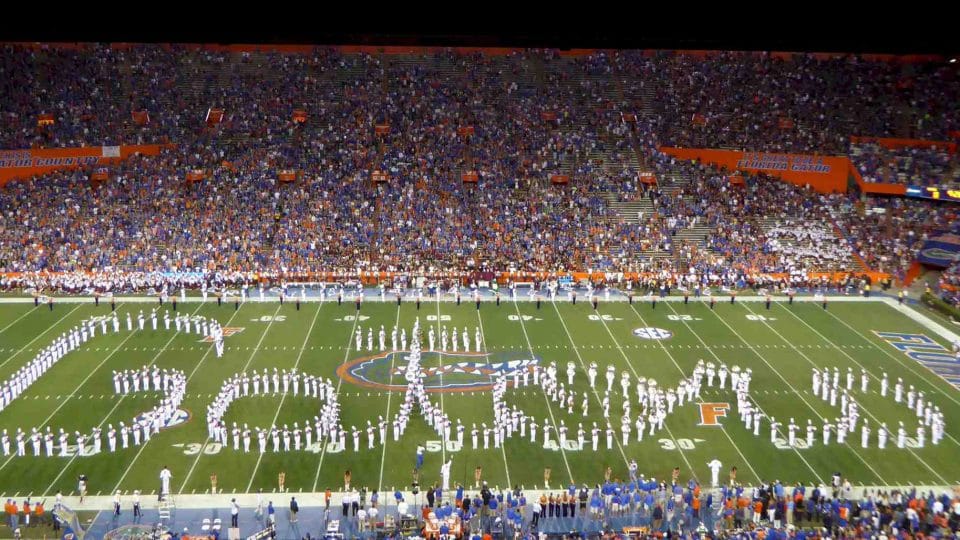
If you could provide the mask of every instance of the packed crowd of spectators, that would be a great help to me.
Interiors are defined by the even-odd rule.
[[[854,270],[854,254],[873,270],[901,271],[923,236],[954,217],[948,209],[908,201],[877,201],[887,214],[854,214],[857,204],[847,197],[822,195],[762,176],[747,176],[744,185],[731,184],[727,172],[676,160],[656,150],[659,143],[825,153],[844,149],[853,124],[861,134],[942,137],[956,117],[944,66],[920,65],[911,68],[853,59],[824,60],[802,55],[789,62],[766,55],[719,54],[710,58],[622,51],[566,59],[551,51],[521,51],[502,57],[441,52],[401,59],[317,48],[310,54],[228,53],[163,46],[35,48],[5,45],[0,60],[0,80],[0,101],[5,107],[0,148],[175,142],[158,157],[135,157],[110,169],[107,182],[91,183],[89,170],[59,171],[31,181],[10,182],[0,192],[0,272],[124,272],[149,276],[156,272],[283,273],[383,271],[534,270],[678,271],[683,268],[700,275],[797,273],[814,270]],[[650,199],[655,211],[637,216],[622,216],[611,203]],[[661,179],[659,187],[647,188],[637,181],[634,159]],[[652,106],[652,112],[625,123],[623,107]],[[219,125],[204,121],[211,107],[225,111]],[[909,163],[937,164],[938,157],[918,153]],[[677,237],[693,228],[708,231],[697,241]],[[187,171],[205,170],[204,181],[186,182]],[[279,182],[279,170],[296,171],[296,182]],[[52,114],[54,124],[38,128],[39,114]],[[149,111],[149,123],[136,122],[135,111]],[[306,112],[306,122],[293,121],[294,110]],[[787,231],[802,220],[809,229]],[[570,182],[552,185],[555,174]],[[857,96],[839,90],[858,87]]]
[[[880,272],[888,272],[901,279],[915,258],[917,249],[934,233],[948,229],[958,216],[958,209],[953,205],[946,205],[926,200],[869,196],[860,201],[848,198],[837,206],[838,215],[843,217],[836,221],[854,250],[864,261],[868,267]]]
[[[957,106],[960,89],[953,83],[956,67],[945,63],[905,65],[862,60],[856,57],[824,58],[817,55],[795,55],[791,61],[766,53],[718,53],[707,56],[691,54],[680,55],[667,52],[621,51],[612,58],[625,81],[643,81],[642,88],[633,88],[638,93],[649,92],[648,105],[655,111],[662,142],[667,145],[710,148],[727,147],[744,150],[799,153],[839,154],[846,153],[850,135],[946,140],[950,131],[956,130],[960,117]]]
[[[687,484],[650,481],[641,478],[634,481],[609,480],[592,488],[571,486],[567,489],[527,499],[521,491],[494,496],[500,499],[504,523],[517,525],[513,528],[556,534],[566,532],[572,523],[588,524],[592,521],[602,523],[600,530],[616,530],[625,526],[644,527],[649,535],[694,533],[703,538],[725,537],[776,538],[815,538],[880,535],[899,536],[901,532],[912,535],[945,536],[957,532],[960,527],[960,500],[955,493],[911,490],[869,490],[860,494],[845,480],[835,488],[822,486],[787,485],[778,480],[748,488],[737,485],[709,489],[691,480]],[[514,519],[507,518],[510,510],[514,510]]]
[[[720,52],[708,55],[639,51],[599,52],[588,56],[565,58],[550,50],[522,51],[504,58],[439,52],[403,64],[365,54],[347,55],[320,46],[310,54],[257,53],[262,57],[190,49],[178,45],[116,47],[92,44],[78,49],[58,47],[38,48],[4,44],[0,68],[5,121],[0,147],[66,146],[182,139],[201,130],[207,108],[224,108],[231,131],[268,136],[283,129],[293,107],[336,109],[341,105],[331,98],[342,94],[357,120],[395,121],[397,127],[431,118],[492,127],[492,131],[510,129],[498,121],[522,113],[515,123],[538,122],[542,112],[552,112],[560,126],[574,122],[591,128],[563,136],[541,134],[538,142],[522,132],[494,140],[512,150],[527,145],[534,151],[551,145],[553,160],[590,147],[604,134],[626,129],[619,121],[622,105],[649,107],[662,144],[824,154],[847,152],[849,135],[947,140],[950,132],[960,128],[959,89],[951,82],[957,67],[944,63],[903,64],[866,60],[853,56],[826,58],[819,55],[794,55],[790,60],[767,53]],[[39,114],[53,114],[56,123],[38,131],[36,121]],[[150,112],[150,124],[138,127],[131,114],[141,110]],[[611,103],[619,87],[628,103]],[[530,74],[533,65],[543,70],[541,75]],[[534,89],[526,84],[540,76]],[[541,144],[553,136],[552,145]]]
[[[766,241],[765,250],[779,254],[780,262],[788,272],[802,271],[808,268],[829,268],[847,264],[852,260],[852,251],[845,240],[836,236],[832,230],[826,229],[823,225],[811,223],[805,220],[788,219],[783,222],[777,222],[775,226],[766,230]],[[792,268],[786,265],[796,264]]]
[[[393,493],[397,506],[378,506],[375,496],[369,506],[364,495],[352,499],[352,509],[344,502],[343,519],[361,531],[375,530],[376,516],[406,516],[426,522],[453,516],[469,531],[463,538],[480,538],[484,533],[515,538],[569,538],[572,529],[576,537],[619,538],[623,537],[638,538],[683,537],[701,539],[724,538],[776,539],[865,538],[950,537],[960,529],[960,498],[955,492],[908,489],[857,489],[835,475],[840,484],[835,487],[783,483],[778,480],[750,487],[734,484],[711,488],[695,482],[659,482],[641,477],[631,481],[607,480],[591,487],[573,485],[557,490],[537,492],[484,488],[474,492],[459,486],[446,492],[435,486],[426,490],[419,512],[402,492]]]
[[[951,305],[956,308],[960,308],[960,262],[954,262],[941,273],[938,285],[939,292],[942,299]]]
[[[833,230],[833,220],[843,216],[832,210],[841,196],[819,194],[811,190],[779,181],[761,174],[742,177],[743,184],[732,183],[729,173],[706,165],[678,160],[667,155],[654,152],[652,156],[658,175],[665,178],[674,178],[675,189],[669,192],[652,189],[647,191],[658,215],[663,217],[666,235],[674,236],[685,229],[705,230],[700,246],[680,246],[680,254],[689,267],[699,274],[720,274],[725,269],[752,270],[764,273],[781,273],[821,271],[855,271],[854,259],[846,241]]]
[[[951,154],[947,149],[934,147],[926,148],[902,148],[894,149],[886,148],[874,143],[851,145],[851,156],[865,182],[890,183],[923,186],[936,186],[954,188],[960,183],[960,166],[955,153]]]

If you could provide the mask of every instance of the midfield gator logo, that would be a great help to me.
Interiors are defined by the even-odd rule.
[[[467,392],[491,390],[493,378],[502,373],[509,375],[515,371],[529,370],[540,362],[540,358],[516,352],[481,353],[459,352],[422,352],[420,364],[425,376],[423,382],[425,390],[430,393],[445,392]],[[395,351],[355,359],[340,366],[337,370],[337,375],[347,382],[378,390],[403,391],[407,389],[406,370],[409,351]]]

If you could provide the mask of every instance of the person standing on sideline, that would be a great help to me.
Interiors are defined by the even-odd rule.
[[[44,499],[34,505],[34,514],[36,518],[36,524],[41,527],[44,526],[44,512],[45,512],[43,503],[45,499]]]
[[[231,501],[231,528],[238,528],[239,509],[239,505],[237,503],[234,497]]]
[[[78,480],[78,491],[80,495],[80,503],[82,503],[86,495],[87,489],[87,478],[85,474],[80,474]]]
[[[135,490],[133,494],[133,502],[134,520],[138,519],[142,517],[140,506],[140,494],[139,490]]]
[[[210,474],[211,494],[216,494],[217,492],[217,487],[218,479],[216,473]]]
[[[442,490],[446,491],[450,489],[450,478],[452,462],[452,458],[441,466]]]
[[[711,471],[711,484],[714,488],[718,487],[719,483],[719,473],[723,464],[716,458],[707,464]]]
[[[121,502],[120,497],[121,493],[118,489],[114,496],[114,516],[118,517],[120,514],[120,510]]]
[[[292,497],[290,502],[291,522],[296,523],[297,521],[297,514],[299,510],[298,504],[294,497]]]
[[[170,480],[173,476],[165,464],[160,473],[161,487],[158,497],[158,501],[163,500],[164,496],[170,494]]]

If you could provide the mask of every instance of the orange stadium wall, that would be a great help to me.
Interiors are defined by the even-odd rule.
[[[163,147],[172,147],[172,145],[132,145],[128,146],[102,146],[70,148],[8,150],[0,150],[0,187],[12,180],[28,178],[58,170],[107,165],[124,160],[134,154],[158,155]]]
[[[846,192],[847,187],[847,178],[850,161],[845,157],[823,156],[758,152],[747,152],[727,150],[660,147],[661,151],[680,159],[701,161],[718,167],[722,167],[729,171],[762,172],[797,185],[808,185],[820,193]]]
[[[852,161],[849,161],[849,175],[854,179],[862,193],[871,194],[902,196],[906,195],[906,186],[901,184],[881,183],[873,183],[864,181],[862,176],[854,165]]]

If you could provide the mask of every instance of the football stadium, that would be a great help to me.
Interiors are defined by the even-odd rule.
[[[949,538],[960,526],[960,244],[960,89],[958,65],[949,52],[800,52],[625,48],[472,46],[468,35],[462,45],[248,44],[0,42],[0,352],[0,497],[5,503],[0,538],[752,538]]]

